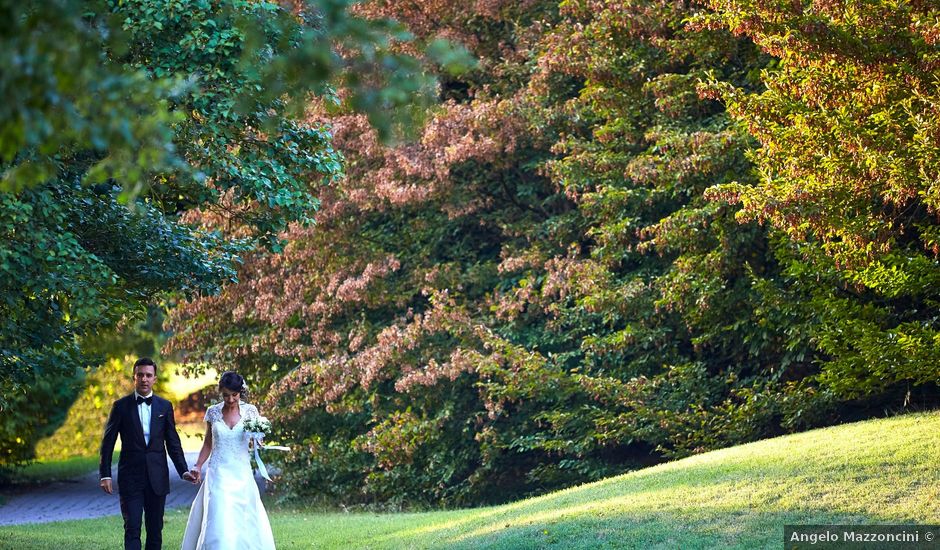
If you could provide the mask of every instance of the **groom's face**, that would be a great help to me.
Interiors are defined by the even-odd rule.
[[[135,367],[134,374],[135,388],[138,394],[146,396],[150,393],[155,380],[155,368],[151,365],[142,365]]]

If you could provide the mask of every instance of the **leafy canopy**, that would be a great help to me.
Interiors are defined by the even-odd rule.
[[[0,408],[16,410],[15,401],[41,398],[28,393],[38,379],[50,381],[56,395],[69,396],[80,369],[101,359],[87,353],[82,341],[144,314],[145,306],[175,293],[209,296],[234,279],[238,258],[257,243],[278,250],[278,234],[292,223],[310,224],[318,205],[318,192],[341,174],[342,156],[333,149],[329,126],[308,122],[303,107],[316,97],[329,104],[341,101],[333,90],[343,86],[346,102],[365,112],[385,138],[410,121],[409,105],[427,103],[434,82],[418,57],[394,52],[391,45],[412,39],[397,23],[351,16],[347,1],[325,0],[287,9],[272,1],[139,0],[0,0],[0,13],[5,23],[0,39],[0,219],[0,276],[2,288],[0,346]],[[0,435],[0,460],[28,457],[34,436],[57,420],[23,414]],[[191,218],[195,210],[227,220],[212,230],[199,227]],[[435,42],[430,58],[463,59],[458,51]]]

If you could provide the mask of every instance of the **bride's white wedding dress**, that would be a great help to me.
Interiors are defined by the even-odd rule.
[[[222,403],[208,407],[205,420],[211,424],[212,442],[211,453],[203,473],[203,481],[193,502],[182,544],[182,550],[275,550],[272,531],[251,469],[248,436],[244,429],[244,421],[260,417],[256,407],[250,404],[240,403],[241,419],[230,429],[222,419]]]

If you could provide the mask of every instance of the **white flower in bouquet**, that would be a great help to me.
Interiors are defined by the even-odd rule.
[[[269,420],[263,416],[250,419],[244,423],[244,428],[252,437],[260,439],[270,432],[272,428]]]

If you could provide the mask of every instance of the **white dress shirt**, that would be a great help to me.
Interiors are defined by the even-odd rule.
[[[145,444],[149,445],[150,433],[151,410],[152,406],[146,402],[140,402],[137,406],[145,440]],[[147,398],[153,396],[152,392],[145,396],[138,394],[135,390],[135,402],[138,396],[139,397]]]

